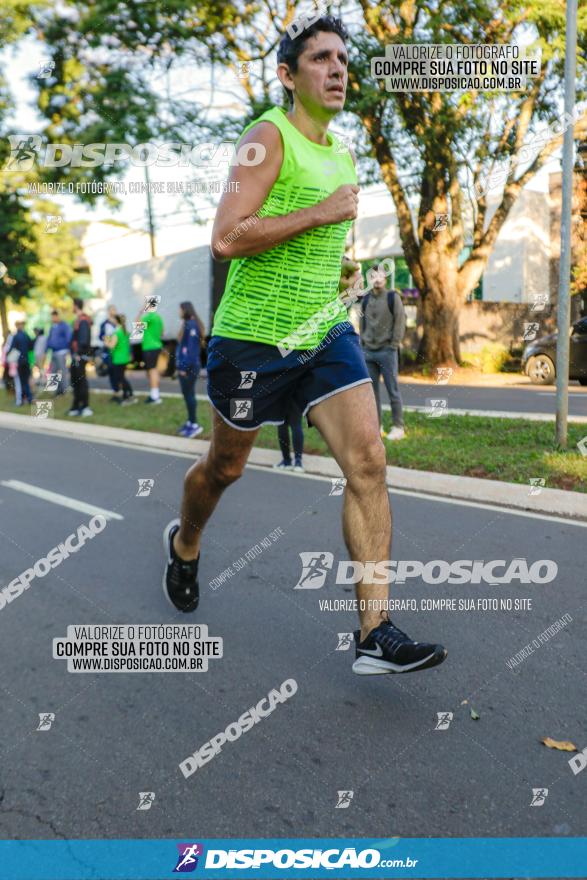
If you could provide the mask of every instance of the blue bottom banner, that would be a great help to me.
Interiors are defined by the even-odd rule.
[[[235,878],[254,878],[272,880],[279,878],[370,878],[486,878],[587,878],[587,838],[521,838],[257,839],[161,840],[40,840],[0,841],[0,880],[157,880],[182,874],[228,880]]]

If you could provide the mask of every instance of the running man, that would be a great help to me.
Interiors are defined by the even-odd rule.
[[[212,234],[212,252],[217,259],[232,259],[224,294],[215,316],[208,356],[208,394],[214,409],[213,434],[209,450],[186,474],[180,520],[170,522],[163,533],[167,562],[163,580],[164,593],[178,610],[194,611],[199,603],[198,570],[202,532],[225,489],[240,477],[262,424],[283,424],[288,400],[293,397],[311,425],[319,430],[346,478],[343,511],[343,532],[350,559],[362,562],[390,559],[391,514],[386,483],[386,462],[372,386],[359,341],[338,293],[345,239],[357,212],[358,189],[353,157],[328,130],[329,123],[344,107],[348,74],[347,34],[340,20],[325,15],[294,37],[284,36],[279,45],[277,73],[291,103],[288,113],[275,106],[245,128],[239,145],[261,145],[266,149],[260,164],[234,166],[230,178],[238,184],[222,196]],[[403,673],[441,664],[447,652],[441,645],[415,642],[396,627],[382,609],[388,597],[388,586],[364,579],[355,586],[361,610],[353,671],[359,674]]]

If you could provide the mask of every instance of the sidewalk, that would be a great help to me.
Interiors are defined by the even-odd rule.
[[[547,515],[587,521],[587,494],[542,487],[538,495],[530,495],[527,485],[387,466],[387,481],[389,488],[432,496],[445,497],[471,503],[481,503]],[[58,419],[41,419],[18,414],[0,412],[0,427],[68,437],[89,442],[118,444],[193,457],[206,453],[209,447],[209,440],[190,440],[179,437]],[[304,455],[306,474],[328,478],[340,478],[342,474],[334,459],[315,455]],[[282,456],[275,450],[254,448],[249,458],[249,465],[271,468]],[[297,477],[293,474],[283,474],[278,477]]]
[[[479,370],[456,368],[450,379],[450,385],[480,387],[517,387],[526,389],[531,388],[547,388],[552,386],[537,386],[532,384],[530,380],[525,374],[517,372],[509,373],[483,373]],[[419,372],[412,373],[408,370],[400,372],[399,383],[410,382],[422,384],[436,384],[434,372],[427,376]]]

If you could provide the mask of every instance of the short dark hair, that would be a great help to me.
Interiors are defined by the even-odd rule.
[[[298,59],[304,48],[305,42],[319,32],[336,33],[346,45],[349,35],[340,18],[329,15],[324,15],[293,37],[286,31],[278,46],[277,58],[278,64],[286,63],[291,73],[296,73]],[[284,86],[290,106],[293,107],[293,92]]]
[[[196,314],[195,309],[191,301],[185,301],[180,304],[180,308],[182,315],[183,320],[187,320],[196,319]]]
[[[59,311],[57,309],[53,309],[51,312],[52,317],[53,316],[57,316],[59,315]]]
[[[73,306],[81,310],[83,309],[83,300],[80,298],[74,298],[73,301]]]

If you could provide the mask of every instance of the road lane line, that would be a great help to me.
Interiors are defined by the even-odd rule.
[[[57,493],[17,480],[2,480],[0,485],[41,499],[56,504],[85,513],[93,515],[101,515],[110,520],[124,520],[123,516],[119,514],[79,500]]]

